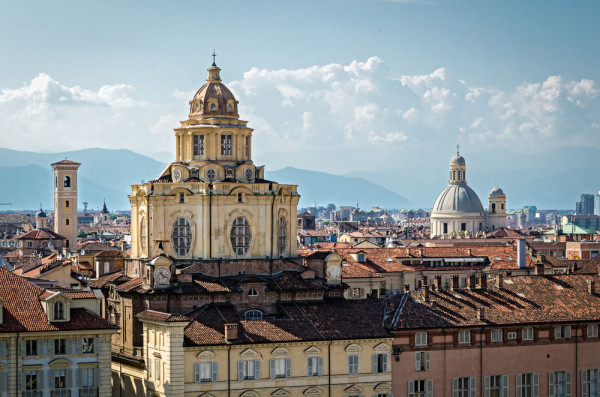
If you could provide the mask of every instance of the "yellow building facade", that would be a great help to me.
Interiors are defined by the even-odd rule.
[[[66,238],[65,248],[72,250],[76,250],[77,246],[77,202],[78,197],[77,188],[77,170],[81,164],[76,162],[65,159],[65,160],[51,164],[54,171],[54,232]]]
[[[165,253],[184,263],[202,259],[259,259],[296,256],[296,216],[299,197],[296,185],[285,185],[264,179],[264,167],[254,165],[252,158],[252,129],[247,127],[247,121],[239,120],[238,103],[233,95],[221,81],[219,68],[213,62],[206,82],[190,102],[190,116],[175,129],[176,147],[176,159],[166,167],[156,180],[133,186],[129,198],[131,205],[131,258],[141,260],[152,258],[159,254],[157,240],[161,242]]]

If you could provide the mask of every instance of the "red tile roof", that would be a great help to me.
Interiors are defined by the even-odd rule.
[[[22,235],[17,237],[18,240],[47,240],[52,239],[57,240],[61,240],[67,239],[63,236],[58,234],[51,230],[47,229],[35,229]]]
[[[0,268],[0,297],[4,302],[3,323],[0,327],[0,332],[23,332],[46,331],[77,330],[110,329],[115,329],[116,326],[97,315],[85,309],[71,309],[71,321],[64,323],[48,323],[48,319],[43,309],[39,298],[49,296],[48,292],[20,277]]]
[[[166,322],[189,322],[192,320],[185,316],[174,314],[165,313],[157,311],[151,310],[146,310],[135,315],[141,320],[144,320]]]

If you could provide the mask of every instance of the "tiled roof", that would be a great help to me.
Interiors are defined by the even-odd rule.
[[[66,159],[50,164],[53,166],[58,164],[63,165],[81,165],[81,163],[80,163]]]
[[[96,296],[93,291],[89,290],[76,289],[70,288],[53,287],[48,291],[55,291],[60,292],[65,295],[72,299],[96,299]]]
[[[600,282],[598,275],[546,275],[544,276],[525,276],[505,277],[502,290],[497,287],[497,280],[489,280],[487,289],[429,291],[429,300],[425,300],[425,292],[421,290],[410,294],[403,295],[404,301],[399,302],[395,319],[390,325],[396,329],[408,329],[442,327],[519,324],[534,323],[550,323],[600,320],[600,294],[596,292],[588,293],[588,280],[594,280],[596,287]],[[483,308],[483,319],[478,319],[477,312],[478,308]]]
[[[120,250],[116,249],[112,249],[108,250],[104,250],[100,252],[95,255],[96,258],[113,257],[123,257],[123,253]]]
[[[174,314],[165,313],[157,311],[151,310],[146,310],[135,315],[141,320],[145,320],[167,322],[188,322],[192,320],[185,316]]]
[[[0,327],[0,332],[52,331],[71,330],[114,329],[115,326],[101,317],[85,309],[71,309],[71,321],[64,323],[48,323],[48,319],[39,300],[41,296],[48,297],[48,292],[20,277],[0,268],[0,297],[4,302],[3,323]]]
[[[121,271],[116,271],[118,272],[109,273],[102,276],[95,280],[90,281],[88,285],[94,288],[100,288],[108,286],[109,284],[113,282],[118,285],[129,281],[131,278],[127,276]]]
[[[116,251],[120,250],[116,247],[111,246],[107,244],[97,241],[90,241],[76,247],[78,250],[93,251],[106,251],[104,250],[112,251]]]
[[[195,320],[186,327],[185,333],[187,345],[210,345],[225,344],[224,325],[228,323],[238,323],[238,343],[259,343],[321,340],[331,340],[365,338],[378,338],[391,337],[383,327],[385,304],[383,300],[364,300],[348,301],[341,299],[328,299],[322,302],[308,303],[293,303],[281,304],[281,310],[288,314],[283,318],[267,320],[243,320],[241,315],[235,310],[234,306],[229,304],[217,305],[212,304],[204,306],[189,314]]]
[[[35,229],[16,238],[19,240],[42,240],[55,239],[53,240],[62,239],[62,240],[67,239],[63,236],[58,234],[51,230],[47,229]]]
[[[599,274],[600,268],[600,255],[599,255],[595,257],[583,263],[583,264],[580,269],[578,269],[576,273],[581,274]],[[583,261],[579,261],[580,263]]]
[[[143,283],[143,278],[141,277],[131,278],[130,280],[118,285],[116,288],[116,290],[124,292],[135,292]]]

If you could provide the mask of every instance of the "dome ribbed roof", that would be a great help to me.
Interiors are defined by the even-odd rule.
[[[451,212],[474,213],[483,213],[484,211],[483,207],[476,193],[469,187],[465,184],[451,184],[442,191],[436,200],[432,212],[440,212],[447,213]]]
[[[39,209],[41,210],[36,213],[36,217],[47,217],[46,213],[41,209]]]
[[[462,156],[458,155],[451,159],[451,163],[458,163],[465,164],[465,160]]]
[[[504,193],[502,189],[498,187],[496,187],[491,191],[490,195],[504,195]]]
[[[238,117],[237,108],[237,103],[236,99],[232,93],[221,81],[219,72],[221,70],[214,64],[208,69],[209,75],[207,81],[196,93],[190,104],[190,114],[210,116],[221,116]],[[216,106],[210,104],[215,102]]]

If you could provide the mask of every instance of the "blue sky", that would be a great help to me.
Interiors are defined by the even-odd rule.
[[[240,103],[241,114],[255,130],[254,153],[256,161],[275,169],[288,165],[338,173],[356,170],[376,171],[397,163],[398,158],[443,170],[458,141],[465,152],[523,152],[552,150],[564,145],[600,147],[600,103],[598,97],[600,42],[600,1],[392,1],[357,0],[279,1],[0,1],[0,135],[6,148],[54,151],[92,147],[127,148],[149,155],[173,150],[173,128],[187,116],[187,102],[204,81],[214,47],[224,81],[233,89]]]

